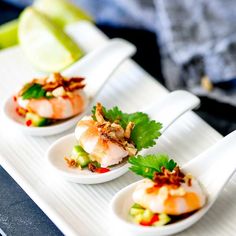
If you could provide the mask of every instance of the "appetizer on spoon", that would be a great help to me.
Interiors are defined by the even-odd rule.
[[[180,169],[173,160],[169,160],[168,156],[160,154],[134,157],[128,159],[132,166],[130,168],[133,172],[146,178],[130,185],[119,191],[113,198],[110,206],[112,214],[119,226],[131,235],[139,236],[158,236],[175,234],[186,229],[198,221],[208,211],[215,201],[223,188],[236,169],[236,161],[235,157],[236,147],[236,132],[234,131],[197,157],[187,163],[184,167]],[[196,180],[193,176],[197,177]]]
[[[136,49],[131,43],[121,39],[113,39],[101,47],[90,53],[79,61],[75,63],[69,68],[61,73],[55,73],[47,77],[34,79],[25,85],[14,97],[14,102],[12,96],[7,99],[4,105],[4,112],[6,116],[12,123],[25,132],[30,134],[43,136],[50,135],[62,132],[76,124],[81,114],[86,112],[86,109],[90,106],[92,101],[96,96],[106,81],[125,59],[131,56],[135,53]]]
[[[79,145],[74,147],[74,152],[73,152],[70,160],[66,159],[69,166],[71,166],[71,162],[75,166],[83,167],[83,165],[86,161],[81,161],[82,156],[86,156],[80,152],[87,154],[92,162],[88,162],[88,169],[93,172],[103,173],[109,171],[109,167],[119,164],[125,159],[136,154],[137,152],[154,145],[156,140],[160,135],[161,124],[149,118],[147,114],[139,112],[128,114],[121,111],[116,107],[108,110],[99,103],[96,105],[91,116],[86,116],[78,122],[75,131],[75,136]]]
[[[142,176],[145,178],[137,184],[132,194],[132,198],[134,203],[131,207],[129,212],[131,220],[136,223],[143,226],[161,226],[166,224],[175,222],[186,217],[191,213],[201,208],[206,203],[206,195],[198,181],[191,175],[181,171],[179,167],[173,160],[169,160],[168,156],[163,154],[132,157],[127,161],[131,164],[130,170],[137,174]]]
[[[67,78],[63,76],[59,73],[54,73],[48,77],[36,79],[34,79],[30,82],[24,85],[22,89],[13,97],[14,100],[17,104],[16,112],[21,116],[25,118],[25,124],[28,126],[44,126],[52,124],[59,120],[63,120],[74,116],[79,114],[84,111],[86,104],[86,99],[83,90],[84,86],[85,88],[84,78],[78,77]]]
[[[136,154],[137,152],[154,145],[156,140],[160,135],[161,124],[153,120],[152,121],[146,113],[138,112],[129,114],[123,112],[117,107],[108,110],[99,103],[97,103],[96,107],[93,108],[92,115],[83,117],[77,124],[75,131],[76,144],[73,148],[72,153],[64,158],[66,162],[64,164],[71,168],[77,168],[77,171],[81,170],[85,168],[90,171],[101,174],[108,172],[114,168],[117,168],[117,165],[122,165],[126,162],[128,157]],[[49,160],[51,164],[53,163],[51,157],[49,152]]]
[[[159,103],[154,105],[148,109],[147,113],[139,112],[128,114],[122,112],[117,106],[109,110],[98,103],[96,107],[92,110],[92,115],[83,117],[78,123],[75,130],[75,134],[71,134],[64,137],[55,142],[49,149],[47,153],[47,158],[51,166],[66,179],[73,182],[87,184],[92,184],[105,182],[118,177],[128,171],[127,159],[131,156],[135,155],[142,150],[154,146],[157,139],[165,129],[186,111],[199,105],[199,100],[193,95],[184,91],[177,91],[168,95],[163,102],[163,106]],[[171,114],[172,120],[165,121],[165,126],[151,119],[149,115],[152,117],[164,110],[167,117],[171,112],[167,105],[167,100],[171,104],[181,105],[176,111],[175,115]],[[186,101],[183,105],[182,100]],[[64,161],[64,156],[66,161]]]

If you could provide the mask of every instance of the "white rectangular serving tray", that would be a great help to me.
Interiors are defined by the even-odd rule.
[[[66,182],[51,171],[46,164],[45,153],[50,144],[66,133],[49,137],[34,137],[28,136],[13,128],[3,117],[1,112],[0,137],[0,164],[48,216],[65,235],[95,236],[118,235],[122,233],[115,230],[109,212],[109,202],[117,191],[138,179],[135,175],[129,173],[111,182],[95,185],[82,185]],[[128,112],[140,110],[166,95],[168,91],[164,88],[139,66],[131,60],[127,60],[111,78],[97,98],[97,100],[110,107],[116,105]],[[181,164],[189,160],[209,147],[222,137],[193,112],[188,112],[173,125],[158,141],[158,151],[167,153]],[[179,234],[187,236],[204,235],[227,236],[236,235],[236,194],[235,177],[233,177],[220,196],[213,207],[204,218],[191,228]],[[18,47],[5,50],[0,53],[0,103],[1,107],[4,98],[12,94],[24,82],[29,80],[37,74]],[[90,51],[107,41],[109,39],[93,25],[85,22],[80,22],[67,28],[68,33],[76,37],[78,42],[86,52]],[[65,133],[73,132],[71,130]]]

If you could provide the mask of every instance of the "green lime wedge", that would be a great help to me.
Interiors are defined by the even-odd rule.
[[[49,17],[58,25],[62,27],[63,27],[67,24],[75,22],[81,20],[93,21],[91,17],[85,12],[70,2],[66,0],[36,0],[34,3],[34,7],[45,14]]]
[[[0,26],[0,48],[6,48],[14,45],[17,44],[18,40],[17,33],[18,24],[18,20],[14,20]]]
[[[80,58],[83,54],[74,41],[63,32],[63,30],[58,27],[45,15],[32,7],[27,7],[20,16],[18,32],[19,40],[21,46],[26,55],[29,59],[36,67],[42,71],[48,72],[52,72],[59,71],[65,68]]]

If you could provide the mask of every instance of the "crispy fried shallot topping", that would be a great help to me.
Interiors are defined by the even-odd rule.
[[[63,76],[59,73],[54,73],[49,76],[50,77],[40,78],[35,78],[29,83],[21,89],[18,95],[20,96],[30,87],[35,84],[37,84],[41,85],[43,89],[47,92],[52,92],[56,89],[60,87],[64,88],[65,92],[70,93],[68,92],[73,92],[74,90],[83,89],[85,86],[84,82],[84,78],[80,77],[75,77],[67,78]]]
[[[94,166],[94,164],[90,162],[88,165],[88,169],[92,172],[96,172],[97,168],[95,164]]]
[[[64,158],[64,159],[67,163],[68,167],[77,167],[77,164],[75,160],[65,157]]]
[[[81,89],[85,87],[84,80],[84,78],[80,77],[74,77],[68,78],[64,77],[59,73],[53,73],[51,76],[45,79],[45,83],[43,84],[43,88],[47,91],[51,91],[61,86],[67,91],[69,91],[71,92],[77,89]]]
[[[130,121],[125,129],[125,131],[119,123],[119,121],[112,122],[108,121],[106,121],[103,115],[102,106],[100,103],[97,103],[96,108],[95,114],[96,120],[96,125],[100,134],[100,135],[103,139],[108,141],[108,140],[114,143],[118,144],[126,150],[129,154],[129,156],[133,156],[137,153],[137,149],[135,148],[134,144],[130,138],[131,132],[134,127],[134,123]]]
[[[105,119],[103,117],[102,107],[101,103],[97,103],[96,106],[95,116],[98,123],[104,123],[105,121]]]
[[[131,132],[134,126],[134,123],[133,122],[129,122],[125,130],[124,137],[125,135],[125,138],[129,139],[131,134]]]
[[[191,185],[191,180],[186,181],[186,176],[181,172],[179,166],[175,167],[173,171],[170,171],[165,168],[166,167],[162,167],[161,172],[155,172],[153,180],[156,184],[157,187],[160,187],[164,185],[171,185],[177,187],[175,188],[180,187],[181,183],[185,183],[186,182],[190,187]]]

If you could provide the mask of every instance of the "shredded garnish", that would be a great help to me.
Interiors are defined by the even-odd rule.
[[[124,134],[125,138],[129,139],[133,128],[134,128],[135,124],[134,123],[130,121],[126,127],[125,132]]]
[[[192,179],[193,179],[192,175],[188,174],[186,174],[185,177],[185,182],[189,185],[187,186],[192,186]]]
[[[88,165],[88,169],[92,172],[96,172],[97,168],[98,168],[94,163],[90,162]]]
[[[125,149],[129,152],[129,156],[133,156],[139,151],[145,148],[151,147],[156,143],[156,139],[161,135],[160,130],[162,127],[161,123],[151,120],[147,114],[141,112],[131,113],[130,114],[122,112],[118,107],[114,107],[108,110],[99,103],[93,109],[93,119],[98,122],[101,131],[105,139],[109,139],[125,147]]]
[[[179,167],[177,166],[175,167],[173,171],[170,171],[163,166],[161,169],[161,172],[155,172],[154,175],[153,180],[156,184],[156,186],[160,187],[164,185],[171,185],[176,187],[180,187],[181,183],[184,183],[185,181],[184,179],[185,175],[181,172]]]
[[[69,159],[71,158],[64,157],[64,159],[67,163],[68,167],[78,167],[77,162],[73,159]]]
[[[129,168],[129,169],[135,173],[142,176],[146,178],[148,178],[155,182],[154,186],[147,190],[149,192],[154,192],[164,185],[170,185],[174,188],[179,188],[181,184],[181,183],[185,183],[189,186],[191,186],[192,182],[192,176],[188,174],[186,175],[182,172],[176,162],[175,162],[171,159],[169,159],[168,155],[162,154],[152,154],[150,155],[142,156],[140,155],[128,158],[128,162],[133,165]]]
[[[128,152],[129,156],[135,155],[137,153],[137,149],[136,149],[134,144],[130,138],[130,133],[134,126],[134,123],[130,122],[129,122],[124,131],[122,126],[116,121],[117,122],[112,122],[104,118],[104,116],[102,106],[100,103],[97,103],[95,112],[95,116],[96,120],[95,124],[97,127],[100,135],[103,140],[105,140],[113,142],[121,146]]]
[[[59,73],[54,73],[54,74],[44,80],[44,82],[42,85],[44,90],[45,89],[47,91],[52,91],[57,88],[62,86],[66,91],[72,91],[76,89],[81,89],[85,87],[84,80],[84,78],[80,77],[76,77],[68,78],[64,77]]]
[[[24,99],[29,99],[33,98],[38,99],[43,97],[47,97],[48,98],[53,97],[53,94],[56,94],[56,89],[58,95],[65,96],[70,96],[70,93],[74,91],[74,90],[83,89],[85,86],[84,82],[84,78],[80,77],[77,77],[67,78],[63,76],[59,73],[54,73],[48,77],[44,78],[37,78],[33,79],[30,83],[28,83],[22,88],[18,94],[18,96],[20,96]],[[58,93],[60,91],[61,94]],[[60,88],[60,90],[57,89]]]

